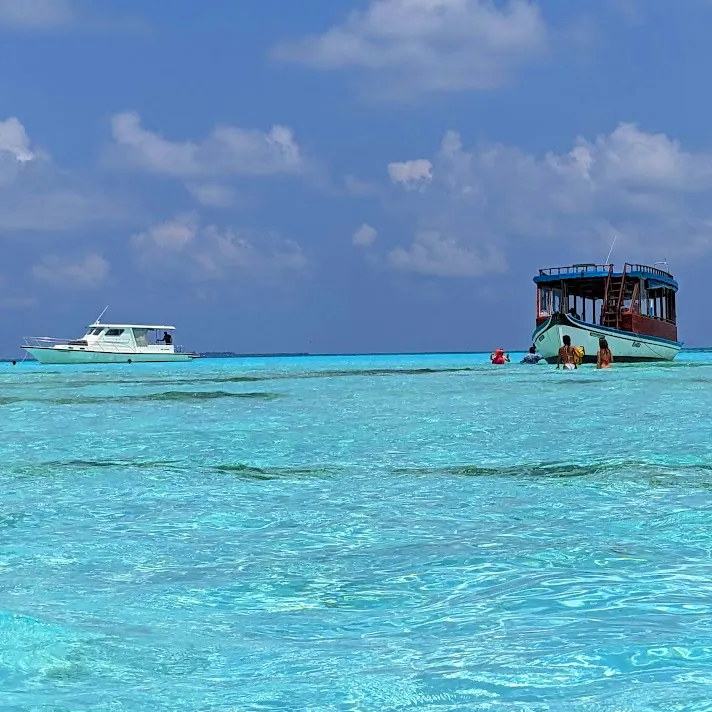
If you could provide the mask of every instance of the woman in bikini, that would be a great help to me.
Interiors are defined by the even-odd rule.
[[[563,345],[558,352],[558,358],[557,369],[559,369],[562,365],[565,370],[577,369],[575,348],[571,344],[571,340],[569,335],[565,335],[562,337]]]
[[[610,368],[613,361],[612,353],[605,338],[599,338],[599,350],[597,356],[597,369],[605,369]]]

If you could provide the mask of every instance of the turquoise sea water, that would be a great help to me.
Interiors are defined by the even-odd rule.
[[[4,712],[309,710],[314,711],[448,710],[583,711],[712,710],[712,353],[682,354],[676,363],[560,372],[546,365],[491,367],[483,355],[207,360],[189,364],[59,368],[26,363],[0,366],[1,467],[0,538],[0,707]]]

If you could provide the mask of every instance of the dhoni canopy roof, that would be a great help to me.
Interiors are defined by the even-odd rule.
[[[96,322],[90,325],[86,328],[99,328],[130,329],[157,330],[171,331],[176,329],[176,327],[168,325],[146,325],[102,323]]]
[[[566,281],[572,284],[579,284],[586,291],[595,291],[595,285],[609,276],[610,265],[598,264],[577,264],[571,266],[540,269],[538,274],[533,281],[538,284],[556,283]],[[637,264],[625,264],[625,276],[632,278],[641,278],[649,280],[648,288],[650,289],[666,287],[678,291],[678,284],[670,274],[658,268]],[[620,278],[624,272],[612,271],[611,276]]]

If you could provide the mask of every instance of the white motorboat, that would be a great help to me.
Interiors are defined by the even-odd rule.
[[[181,362],[190,361],[198,357],[197,353],[184,352],[181,346],[176,346],[173,341],[174,326],[166,325],[107,324],[100,322],[101,316],[87,328],[86,334],[78,339],[60,339],[48,337],[25,337],[22,348],[42,364],[83,364],[106,363],[162,362]]]

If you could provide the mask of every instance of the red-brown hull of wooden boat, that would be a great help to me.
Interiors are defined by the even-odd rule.
[[[672,341],[677,341],[677,329],[676,325],[666,321],[643,315],[630,313],[623,313],[621,316],[621,323],[620,328],[625,331],[643,335],[666,339]]]

